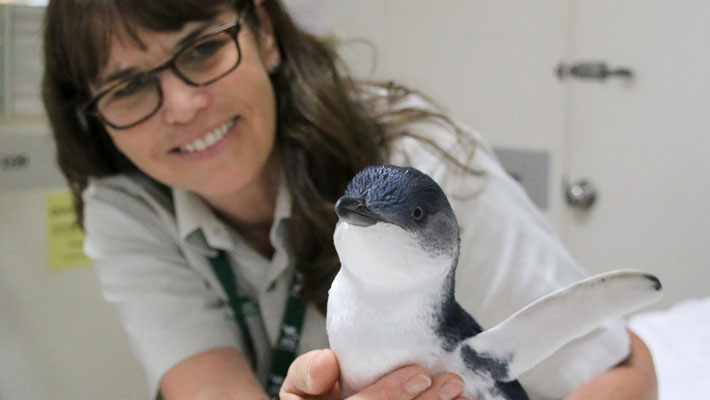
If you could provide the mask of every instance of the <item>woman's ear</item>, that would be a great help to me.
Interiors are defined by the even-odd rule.
[[[264,4],[266,0],[254,0],[254,4],[256,9],[256,13],[259,20],[258,35],[258,42],[260,47],[261,57],[264,64],[269,72],[272,73],[277,69],[281,61],[281,57],[277,40],[275,34],[273,24],[270,16]]]

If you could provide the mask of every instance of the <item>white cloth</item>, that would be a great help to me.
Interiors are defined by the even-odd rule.
[[[710,359],[710,297],[682,301],[666,310],[638,314],[629,320],[629,326],[647,345],[654,360],[658,382],[659,400],[672,400],[676,399],[693,400],[706,400],[710,391],[710,369],[707,364]]]
[[[228,251],[239,283],[256,297],[264,319],[264,334],[255,336],[263,359],[267,343],[276,342],[286,297],[286,291],[293,267],[285,239],[284,221],[290,214],[290,203],[286,185],[282,182],[277,201],[276,216],[270,235],[275,251],[272,261],[265,259],[249,248],[236,232],[217,218],[207,205],[194,194],[161,188],[144,177],[126,175],[92,180],[83,197],[85,202],[86,252],[94,261],[105,298],[117,308],[138,357],[145,367],[150,388],[155,391],[163,374],[180,360],[207,349],[224,346],[242,347],[239,330],[229,318],[225,295],[207,260],[218,248]],[[540,296],[582,278],[586,274],[568,254],[524,192],[505,172],[485,144],[478,147],[471,165],[484,173],[478,176],[457,172],[429,147],[406,136],[394,143],[391,163],[410,164],[429,174],[440,183],[449,196],[461,227],[462,248],[457,275],[457,299],[485,327],[489,327]],[[570,345],[523,377],[521,382],[533,399],[559,398],[573,387],[627,357],[629,342],[621,320]],[[299,352],[328,346],[323,316],[309,305]],[[442,125],[434,123],[416,123],[407,127],[407,131],[431,137],[440,145],[455,152],[458,148]],[[421,99],[413,98],[402,106],[427,106]],[[264,362],[259,365],[259,377],[264,377]]]

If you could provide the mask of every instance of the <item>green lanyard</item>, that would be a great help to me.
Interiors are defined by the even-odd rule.
[[[305,314],[305,302],[300,295],[303,284],[303,278],[300,272],[296,270],[290,284],[288,298],[281,326],[279,339],[274,350],[267,388],[267,394],[272,398],[278,398],[279,391],[288,371],[289,366],[295,358],[301,335],[303,321]],[[251,299],[240,291],[236,282],[236,278],[228,261],[226,251],[220,250],[216,256],[209,259],[213,269],[228,296],[229,302],[245,342],[245,352],[251,362],[252,368],[256,368],[257,358],[254,343],[246,322],[245,316],[255,311],[261,319],[257,306]]]

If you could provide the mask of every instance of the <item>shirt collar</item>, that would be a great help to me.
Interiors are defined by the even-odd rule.
[[[219,219],[215,213],[204,200],[194,193],[182,189],[172,188],[177,226],[181,239],[191,244],[207,249],[212,248],[230,250],[234,248],[234,243],[230,233],[230,228],[224,222]],[[270,233],[270,239],[274,245],[282,245],[279,230],[280,223],[291,216],[291,198],[284,174],[282,173],[280,179],[275,206],[274,219]]]
[[[282,172],[280,179],[277,195],[275,207],[274,224],[275,225],[282,220],[290,218],[292,209],[291,206],[291,194],[288,188],[285,175]]]
[[[282,222],[286,221],[291,217],[292,211],[291,194],[288,188],[285,176],[282,171],[275,205],[274,220],[270,230],[270,239],[273,246],[278,250],[285,251],[287,250],[287,246],[285,242],[286,238],[286,234],[283,230],[287,228],[282,226]]]

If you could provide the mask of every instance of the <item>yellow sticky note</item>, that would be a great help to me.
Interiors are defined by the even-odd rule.
[[[61,271],[73,268],[90,266],[90,260],[83,251],[84,233],[76,223],[76,216],[73,207],[71,193],[67,191],[48,193],[46,202],[47,206],[48,258],[48,268],[52,271]]]

